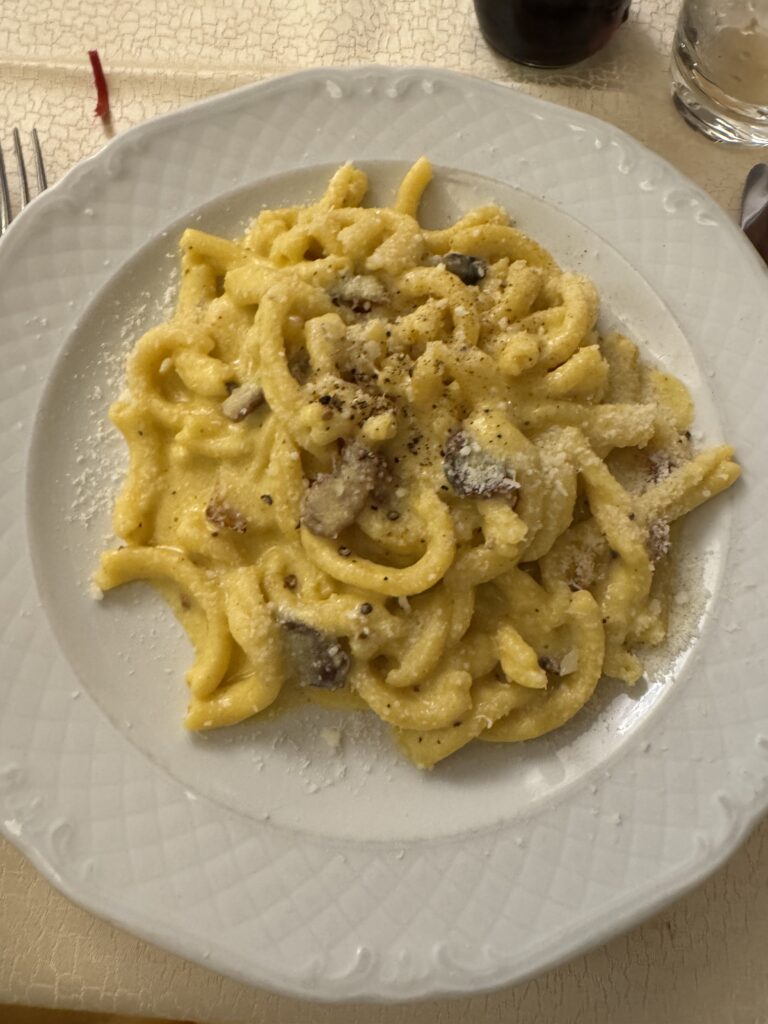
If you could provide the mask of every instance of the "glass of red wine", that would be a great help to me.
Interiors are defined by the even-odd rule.
[[[627,19],[631,0],[474,0],[475,9],[481,30],[489,45],[506,57],[520,63],[540,67],[560,67],[581,61],[601,49],[621,24]]]

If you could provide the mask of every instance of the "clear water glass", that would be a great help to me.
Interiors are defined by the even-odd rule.
[[[674,44],[672,67],[674,103],[686,121],[709,137],[719,141],[756,146],[768,145],[768,0],[684,0],[679,19]]]

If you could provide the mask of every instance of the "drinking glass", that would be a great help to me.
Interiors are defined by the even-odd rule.
[[[719,141],[757,146],[768,145],[768,0],[685,0],[680,13],[674,44],[672,69],[673,81],[672,91],[675,104],[686,121],[709,137]]]

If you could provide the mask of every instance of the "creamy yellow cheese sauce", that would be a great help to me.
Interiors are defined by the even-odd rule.
[[[403,753],[427,768],[474,739],[519,742],[562,726],[588,702],[603,673],[633,684],[643,672],[635,648],[663,642],[668,627],[670,524],[732,483],[740,473],[726,445],[694,453],[688,431],[694,413],[690,397],[678,379],[645,365],[629,338],[597,332],[598,295],[588,278],[564,271],[497,206],[476,208],[447,230],[424,230],[417,220],[419,200],[432,175],[423,158],[407,173],[391,209],[363,207],[367,177],[350,164],[338,169],[318,203],[259,213],[242,238],[232,241],[188,229],[181,239],[182,280],[175,314],[138,341],[127,362],[126,388],[110,410],[130,449],[130,469],[114,510],[114,527],[124,546],[104,553],[95,581],[105,590],[131,579],[147,579],[162,591],[195,645],[186,725],[193,730],[219,727],[307,699],[333,707],[367,708],[391,724]]]

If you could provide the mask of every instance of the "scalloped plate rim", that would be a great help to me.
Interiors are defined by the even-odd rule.
[[[515,100],[535,109],[542,107],[595,127],[607,128],[614,137],[626,139],[631,145],[651,153],[625,132],[591,115],[511,90],[509,86],[475,77],[428,67],[382,67],[375,64],[354,68],[317,68],[280,76],[201,100],[192,106],[160,115],[123,133],[73,169],[14,221],[6,237],[15,238],[23,224],[30,226],[45,214],[46,208],[90,170],[97,170],[104,159],[147,131],[187,116],[190,111],[205,112],[254,92],[270,91],[295,80],[339,77],[351,79],[370,73],[384,78],[417,75],[438,79],[464,78],[484,88],[511,93]],[[538,957],[536,963],[517,970],[509,968],[500,976],[471,989],[461,982],[455,987],[421,985],[408,999],[498,988],[511,980],[521,981],[577,955],[636,924],[692,888],[723,864],[768,808],[768,792],[755,794],[753,805],[739,805],[737,820],[707,849],[701,849],[694,864],[684,866],[685,880],[671,876],[668,885],[657,890],[653,901],[641,894],[633,901],[624,901],[620,919],[606,920],[585,939],[578,936],[548,956]],[[130,908],[111,907],[112,900],[101,894],[90,900],[87,888],[78,889],[33,842],[10,833],[0,821],[6,839],[22,851],[53,884],[75,902],[120,927],[127,927],[150,942],[156,942],[162,930],[131,919]],[[301,988],[294,980],[260,976],[254,965],[240,967],[199,945],[197,953],[190,952],[190,935],[179,938],[178,931],[161,938],[162,946],[181,956],[195,955],[202,966],[215,966],[226,974],[253,985],[255,981],[289,995],[302,994],[320,1000],[334,1001],[334,994],[310,990],[311,983]],[[706,207],[719,211],[718,227],[727,230],[764,274],[768,271],[745,236],[707,194],[659,156],[652,152],[653,162],[664,168],[666,174],[682,184]],[[374,1001],[400,1001],[364,987],[360,990],[354,989],[341,998]]]

